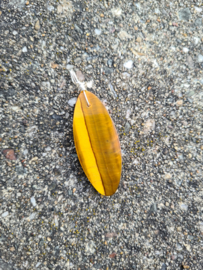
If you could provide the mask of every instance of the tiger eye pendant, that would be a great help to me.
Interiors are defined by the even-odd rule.
[[[113,122],[107,110],[103,104],[95,95],[88,91],[82,90],[79,96],[75,106],[73,122],[73,132],[76,151],[81,165],[87,177],[96,190],[101,194],[107,196],[113,195],[116,191],[120,182],[122,165],[121,151],[120,144],[117,132]],[[71,76],[74,83],[80,83],[75,76],[73,70]]]

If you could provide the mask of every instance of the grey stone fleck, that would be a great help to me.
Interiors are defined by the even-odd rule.
[[[153,119],[149,119],[145,122],[144,127],[142,133],[146,135],[147,134],[148,134],[155,129],[155,120]]]
[[[69,64],[65,67],[69,70],[70,70],[74,68],[74,66]]]
[[[74,26],[77,31],[81,34],[83,34],[83,32],[81,28],[77,26],[79,25],[75,24]]]
[[[8,263],[1,259],[0,260],[0,270],[13,270],[17,268],[14,268],[14,266],[12,264]]]
[[[184,204],[185,203],[180,203],[179,205],[181,210],[186,211],[188,210],[188,205]]]
[[[203,55],[199,54],[197,60],[200,64],[201,63],[203,62]]]
[[[190,8],[186,8],[179,10],[179,14],[178,12],[179,18],[180,20],[189,21],[190,19],[191,13],[189,9]]]
[[[84,75],[80,70],[76,70],[76,75],[79,81],[83,82],[85,80],[85,76]]]
[[[40,24],[38,19],[35,24],[35,30],[39,30],[40,28]]]
[[[114,7],[111,11],[113,15],[113,16],[117,16],[117,17],[121,16],[122,12],[122,9],[119,7],[115,8]]]
[[[54,12],[54,6],[50,5],[47,6],[48,11],[52,12],[53,10]]]
[[[132,60],[128,60],[128,61],[124,63],[124,67],[128,69],[131,69],[133,66],[133,61]]]
[[[68,99],[68,103],[71,107],[75,107],[73,106],[75,105],[77,101],[77,97],[75,97],[71,98],[69,101]]]
[[[101,34],[101,30],[99,29],[95,29],[95,33],[96,35],[100,35]]]
[[[117,98],[117,95],[111,83],[109,83],[109,87],[111,92],[112,93],[114,98]]]
[[[167,265],[164,263],[163,262],[161,269],[159,270],[167,270]]]
[[[199,227],[201,232],[203,232],[203,222],[199,222]]]
[[[27,47],[25,45],[22,49],[22,53],[23,51],[24,53],[27,52]]]
[[[156,203],[153,203],[150,208],[149,212],[152,213],[156,213],[157,211],[157,207]]]
[[[35,267],[38,268],[41,264],[41,262],[38,262]]]
[[[196,6],[194,8],[196,12],[201,13],[202,12],[202,8],[200,8]]]
[[[37,213],[32,213],[31,215],[30,213],[29,219],[30,221],[36,219],[37,215]]]
[[[2,216],[3,218],[7,216],[8,216],[9,212],[7,211],[3,213]]]
[[[92,240],[90,241],[86,244],[85,250],[88,256],[89,255],[90,255],[94,253],[95,251],[95,242]]]
[[[181,245],[182,244],[177,243],[177,250],[180,251],[183,249]]]
[[[129,123],[127,122],[126,121],[124,132],[127,133],[129,132],[131,127]]]
[[[133,37],[125,31],[123,30],[119,32],[119,37],[121,40],[130,39]]]
[[[187,63],[190,69],[194,69],[194,63],[192,58],[189,54],[187,57]]]
[[[24,7],[26,2],[28,1],[25,0],[10,0],[9,3],[9,4],[14,6],[14,8],[19,8],[20,9]]]
[[[31,199],[30,200],[33,206],[36,207],[37,205],[35,198],[36,197],[31,197]]]
[[[22,174],[26,173],[26,169],[21,166],[16,166],[16,171],[18,175],[24,175]]]
[[[109,59],[107,62],[108,66],[111,67],[112,67],[113,62],[112,59]]]
[[[197,18],[195,21],[195,25],[198,27],[200,27],[202,24],[203,19],[201,18]]]

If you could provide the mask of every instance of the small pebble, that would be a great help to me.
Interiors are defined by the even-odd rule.
[[[183,269],[187,269],[191,268],[187,265],[183,263],[183,265],[182,263]]]
[[[119,36],[121,40],[130,39],[133,37],[127,33],[127,32],[122,30],[122,31],[119,32]]]
[[[37,268],[38,267],[41,265],[41,262],[38,262],[35,267]]]
[[[117,236],[117,234],[113,232],[114,233],[109,233],[105,234],[105,237],[109,238],[113,238],[113,237]]]
[[[202,63],[203,61],[203,55],[199,54],[198,57],[197,61],[200,63]]]
[[[203,231],[203,222],[200,221],[199,224],[199,228],[202,233]]]
[[[131,114],[131,110],[128,109],[126,113],[126,119],[130,119],[129,118]]]
[[[142,38],[141,37],[137,37],[137,40],[136,41],[140,43],[141,41],[142,43]]]
[[[35,30],[39,30],[40,28],[40,24],[38,19],[37,22],[35,24]]]
[[[125,68],[130,69],[133,67],[133,62],[134,61],[130,60],[126,62],[125,61],[124,66]]]
[[[35,219],[37,215],[37,213],[32,213],[29,217],[29,219],[30,221]]]
[[[200,8],[196,6],[194,8],[196,12],[201,13],[202,12],[202,8]]]
[[[178,14],[180,19],[180,20],[189,21],[190,19],[191,14],[189,8],[183,8],[185,9],[181,9]]]
[[[90,81],[86,83],[87,88],[92,88],[93,86],[93,80]]]
[[[23,51],[24,53],[27,52],[27,47],[25,45],[22,49],[22,53]]]
[[[182,228],[181,227],[177,227],[177,231],[180,232],[182,231]]]
[[[145,122],[144,127],[142,133],[146,135],[147,134],[148,134],[153,130],[155,129],[155,120],[153,119],[149,119]]]
[[[51,66],[54,70],[55,69],[58,67],[58,64],[54,63],[52,63]]]
[[[129,73],[125,72],[121,74],[123,75],[122,76],[124,80],[127,79],[129,79],[131,75]]]
[[[8,216],[9,212],[7,211],[3,213],[2,216],[3,217],[4,217]]]
[[[186,211],[188,210],[188,205],[184,204],[185,203],[180,203],[179,205],[181,210]]]
[[[114,98],[117,98],[117,95],[111,83],[109,83],[109,87],[111,91],[112,95],[113,93]]]
[[[63,12],[63,6],[62,5],[58,5],[57,8],[57,13],[59,13],[59,14]]]
[[[3,153],[6,158],[10,160],[16,160],[17,159],[13,149],[7,149],[3,150]]]
[[[116,257],[116,253],[115,252],[109,255],[110,258],[115,258]]]
[[[96,35],[100,35],[101,34],[101,30],[99,29],[95,29],[95,33]]]
[[[54,10],[54,6],[50,5],[48,6],[47,7],[48,11],[52,12]]]
[[[120,8],[113,8],[111,11],[113,15],[113,16],[117,16],[117,17],[121,16],[122,12],[122,9]]]
[[[128,133],[129,132],[131,127],[129,123],[127,121],[125,125],[124,133]]]
[[[76,71],[76,75],[79,81],[83,82],[85,79],[85,77],[81,71],[77,69]]]
[[[183,100],[177,100],[176,103],[177,106],[182,106],[183,104]]]
[[[187,53],[189,50],[188,48],[184,47],[183,48],[183,52]]]
[[[193,69],[194,67],[194,62],[191,56],[189,54],[187,57],[187,62],[190,69]]]
[[[167,267],[165,263],[163,263],[161,269],[162,270],[167,270]]]
[[[166,173],[168,174],[165,174],[164,178],[167,180],[172,178],[172,175],[170,173]]]
[[[194,36],[193,41],[196,46],[200,41],[200,38],[196,37],[195,38]]]
[[[68,103],[71,107],[75,107],[73,106],[75,105],[77,101],[77,97],[75,97],[71,98],[68,102]]]
[[[74,66],[69,64],[66,66],[66,69],[70,70],[74,68]]]
[[[30,201],[31,201],[32,204],[35,208],[37,206],[36,201],[34,197],[31,197]]]
[[[201,27],[201,26],[203,23],[203,19],[201,18],[197,18],[195,21],[196,28],[197,27]]]

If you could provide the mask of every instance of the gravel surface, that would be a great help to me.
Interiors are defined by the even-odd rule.
[[[105,270],[116,269],[127,270],[156,269],[160,270],[203,269],[203,185],[202,181],[203,161],[203,6],[201,1],[135,1],[91,0],[87,1],[65,0],[49,1],[1,0],[0,8],[0,270],[41,269],[69,270],[100,269]],[[104,102],[114,121],[120,137],[123,161],[123,168],[121,182],[117,192],[111,197],[104,197],[97,193],[85,176],[77,158],[73,140],[72,126],[74,107],[79,91],[71,81],[68,69],[73,66],[79,79],[87,82],[88,88]]]

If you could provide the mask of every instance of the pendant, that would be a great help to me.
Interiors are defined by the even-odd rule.
[[[70,69],[71,78],[74,83],[79,85],[82,90],[77,100],[74,111],[73,126],[73,133],[76,150],[80,163],[87,177],[96,190],[101,194],[106,196],[110,196],[114,194],[118,188],[121,176],[122,164],[121,151],[119,139],[115,126],[107,110],[101,101],[92,93],[85,90],[85,84],[79,81],[78,80],[74,71]]]

